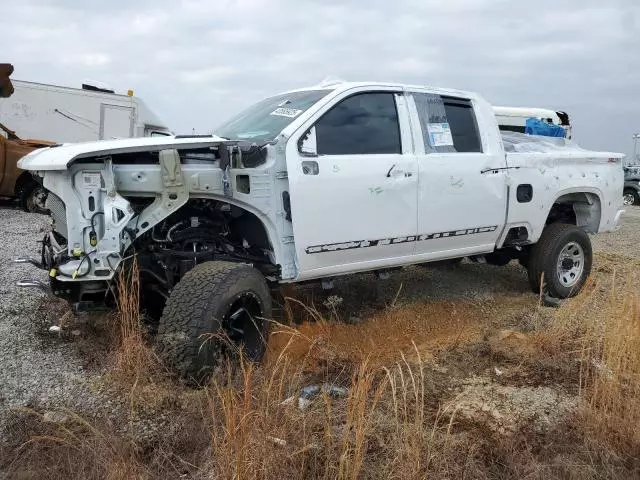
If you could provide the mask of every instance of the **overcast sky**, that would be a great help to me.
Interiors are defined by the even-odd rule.
[[[284,90],[316,84],[329,75],[348,80],[375,80],[452,87],[480,92],[494,105],[549,107],[569,111],[574,125],[574,137],[581,146],[632,153],[632,133],[640,131],[640,2],[636,0],[592,1],[588,0],[520,1],[498,0],[329,0],[321,1],[299,0],[150,0],[93,2],[85,0],[6,0],[0,9],[0,61],[14,63],[16,79],[78,87],[86,79],[98,80],[123,93],[131,87],[175,132],[209,133],[217,124],[252,102]]]

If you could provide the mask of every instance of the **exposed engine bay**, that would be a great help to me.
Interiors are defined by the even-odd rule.
[[[125,262],[136,257],[144,297],[155,297],[153,303],[164,302],[173,287],[187,271],[204,261],[214,260],[241,261],[252,264],[269,276],[277,275],[277,269],[271,262],[269,255],[269,241],[259,220],[251,214],[233,205],[213,200],[193,199],[180,209],[133,241],[121,257]],[[64,219],[57,216],[59,199],[51,194],[48,204],[52,213],[54,229],[46,234],[42,242],[42,265],[50,272],[54,293],[67,298],[78,307],[90,308],[108,302],[114,293],[111,281],[77,282],[63,281],[79,279],[91,274],[95,276],[111,276],[118,267],[120,257],[116,254],[106,256],[106,268],[96,268],[95,250],[69,252],[67,240],[56,228],[59,223],[64,231]],[[98,211],[91,219],[90,239],[97,239],[97,232],[101,230],[103,213]],[[137,199],[138,203],[131,202],[134,210],[138,213],[151,203],[148,199]]]

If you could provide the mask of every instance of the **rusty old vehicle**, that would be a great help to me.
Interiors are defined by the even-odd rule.
[[[0,196],[18,198],[21,207],[27,211],[42,213],[46,211],[45,204],[47,192],[31,173],[17,167],[18,161],[27,154],[36,149],[51,146],[54,142],[28,139],[24,140],[17,137],[13,131],[0,123]]]
[[[28,172],[18,168],[17,163],[25,155],[36,149],[53,145],[54,142],[39,140],[22,140],[11,129],[0,123],[0,196],[7,197],[17,197],[25,210],[32,212],[45,212],[46,191],[38,181]],[[14,88],[9,77],[14,71],[12,64],[0,64],[0,99],[9,97],[14,93]]]

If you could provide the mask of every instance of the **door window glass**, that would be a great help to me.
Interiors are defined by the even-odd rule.
[[[400,130],[397,111],[393,93],[364,93],[352,96],[342,101],[325,114],[316,124],[317,151],[321,155],[352,155],[375,154],[401,154]]]

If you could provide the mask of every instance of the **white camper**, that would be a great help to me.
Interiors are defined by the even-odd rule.
[[[15,91],[11,98],[0,99],[0,122],[10,127],[21,138],[41,138],[52,139],[59,143],[72,143],[102,140],[163,135],[171,135],[170,129],[150,110],[140,98],[133,96],[133,91],[128,95],[115,94],[112,90],[105,89],[85,84],[80,88],[71,88],[16,80],[12,80]]]
[[[525,132],[526,119],[535,118],[564,128],[566,132],[565,138],[571,139],[571,128],[569,116],[566,112],[542,108],[514,107],[508,107],[494,106],[493,110],[501,131],[512,131],[521,133]]]

